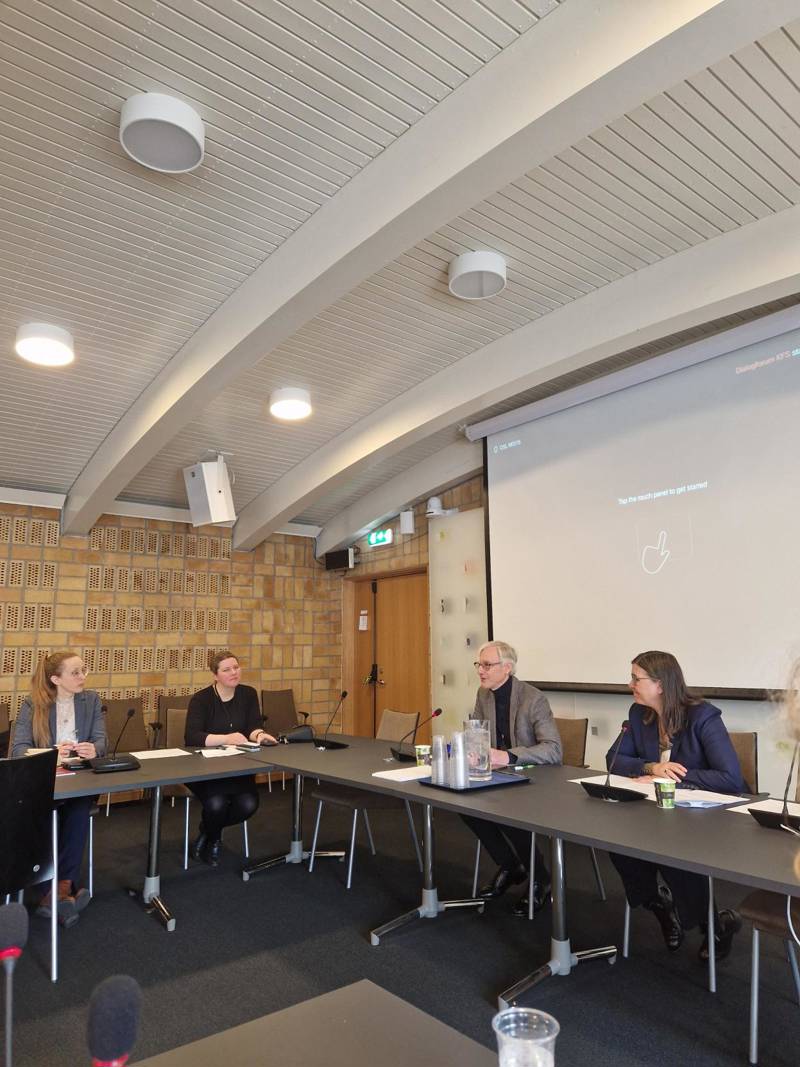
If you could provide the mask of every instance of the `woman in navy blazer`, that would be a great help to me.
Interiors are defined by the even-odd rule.
[[[651,650],[637,655],[631,663],[630,685],[635,701],[629,712],[629,725],[622,737],[615,760],[613,745],[606,757],[607,767],[614,761],[614,772],[644,780],[669,777],[680,786],[736,794],[748,790],[719,708],[689,694],[680,665],[671,653]],[[667,948],[673,951],[681,946],[684,930],[699,926],[706,935],[698,955],[707,960],[708,879],[693,873],[612,853],[611,859],[621,876],[630,907],[642,906],[651,911],[660,924]],[[725,910],[717,914],[715,924],[716,956],[722,959],[729,953],[733,936],[742,924],[736,912]]]
[[[24,756],[29,748],[58,747],[59,762],[73,755],[86,759],[104,755],[106,750],[105,724],[98,694],[84,689],[87,672],[80,657],[72,651],[59,651],[40,659],[32,679],[31,694],[23,701],[15,725],[12,757]],[[59,804],[58,891],[57,909],[59,922],[66,927],[74,925],[90,898],[88,891],[78,886],[93,797],[67,799]],[[50,918],[52,903],[49,892],[40,903],[37,914]]]

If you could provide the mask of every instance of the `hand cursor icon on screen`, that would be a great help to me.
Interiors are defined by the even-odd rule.
[[[645,572],[652,575],[659,573],[666,563],[670,556],[670,550],[666,548],[666,542],[667,534],[665,530],[659,532],[657,545],[647,545],[643,550],[641,560],[642,567]]]

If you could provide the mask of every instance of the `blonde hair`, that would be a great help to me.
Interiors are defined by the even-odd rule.
[[[49,747],[52,743],[49,718],[50,708],[56,698],[57,690],[51,679],[53,675],[60,676],[62,672],[65,661],[72,658],[79,658],[77,652],[70,650],[62,650],[40,658],[31,680],[32,728],[33,740],[38,747]]]
[[[229,658],[235,659],[238,665],[239,659],[231,650],[223,650],[216,652],[209,652],[207,661],[209,669],[215,676],[218,671],[220,664],[225,660]]]
[[[517,652],[511,645],[505,642],[492,640],[484,643],[478,650],[478,661],[486,649],[491,648],[495,648],[499,657],[501,662],[511,664],[511,675],[515,674],[517,662]]]

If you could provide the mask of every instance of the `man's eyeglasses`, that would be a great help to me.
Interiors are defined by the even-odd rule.
[[[488,662],[476,661],[472,664],[476,670],[482,669],[487,671],[501,664],[503,661]]]

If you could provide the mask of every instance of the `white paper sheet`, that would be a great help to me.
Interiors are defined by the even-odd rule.
[[[737,804],[747,804],[746,800],[738,796],[697,789],[681,789],[679,786],[676,790],[676,806],[702,808],[726,806]],[[639,782],[634,779],[618,775],[611,775],[611,784],[640,792],[649,800],[655,802],[655,791],[653,782]],[[570,780],[574,782],[585,781],[604,784],[606,779],[606,775],[598,775],[587,778]]]
[[[189,755],[190,753],[182,749],[177,748],[165,749],[147,750],[130,753],[140,760],[172,757]]]
[[[431,770],[430,766],[418,766],[414,765],[409,767],[404,767],[392,770],[373,772],[372,776],[389,780],[402,782],[418,780],[431,777]]]
[[[748,809],[752,808],[765,811],[770,811],[778,813],[782,812],[783,806],[783,802],[779,799],[769,798],[764,800],[756,801],[743,805],[745,806],[729,809],[739,813],[748,814]],[[789,802],[788,807],[790,815],[800,817],[800,803]]]
[[[241,755],[240,750],[235,746],[228,745],[217,748],[206,748],[200,750],[200,754],[206,758],[212,758],[236,755]]]

